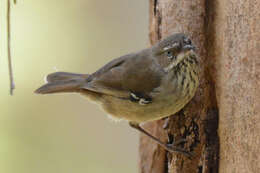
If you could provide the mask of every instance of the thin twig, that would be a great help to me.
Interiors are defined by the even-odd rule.
[[[9,73],[10,87],[10,94],[13,95],[13,91],[15,88],[14,80],[13,75],[12,63],[11,54],[11,42],[10,25],[10,17],[11,7],[10,0],[7,0],[7,44],[8,48],[7,46],[8,52],[7,51],[8,61]]]

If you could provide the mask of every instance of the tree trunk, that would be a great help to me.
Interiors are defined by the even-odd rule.
[[[213,24],[214,32],[214,49],[212,49],[212,53],[215,63],[215,69],[214,78],[216,85],[216,95],[220,114],[219,123],[219,134],[221,143],[220,158],[220,172],[260,173],[260,11],[260,0],[242,0],[238,1],[232,0],[226,0],[216,5],[217,13]]]
[[[170,117],[167,129],[163,129],[164,120],[147,123],[143,127],[165,142],[170,142],[183,138],[188,140],[182,147],[194,153],[194,157],[190,159],[180,154],[172,154],[166,151],[145,136],[141,136],[140,149],[140,173],[187,173],[242,172],[251,172],[255,173],[260,172],[260,92],[260,41],[260,17],[259,13],[260,3],[258,0],[218,0],[214,1],[206,0],[179,1],[167,0],[150,0],[150,41],[152,45],[159,40],[175,32],[182,32],[191,37],[194,43],[198,48],[200,67],[200,86],[195,96],[189,104],[180,112]]]

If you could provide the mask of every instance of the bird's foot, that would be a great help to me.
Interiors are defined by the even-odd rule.
[[[172,144],[166,144],[165,147],[166,150],[172,153],[180,153],[188,157],[189,158],[191,158],[193,155],[191,152],[187,151],[182,148],[178,147],[178,145],[184,142],[186,142],[186,140],[180,140]]]

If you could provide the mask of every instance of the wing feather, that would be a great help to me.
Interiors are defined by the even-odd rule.
[[[127,55],[114,60],[109,63],[96,72],[91,75],[88,80],[89,80],[82,88],[97,92],[114,96],[119,97],[129,97],[131,92],[136,92],[141,93],[145,95],[149,95],[152,90],[160,85],[160,80],[163,74],[163,70],[161,70],[157,62],[152,58],[147,56],[139,57],[132,54]]]

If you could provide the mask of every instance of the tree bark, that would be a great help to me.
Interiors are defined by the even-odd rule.
[[[256,173],[260,172],[260,11],[260,0],[242,0],[238,1],[232,0],[225,0],[217,4],[216,10],[217,14],[213,26],[215,28],[214,41],[215,46],[212,52],[214,59],[216,68],[214,78],[216,85],[216,92],[218,105],[220,114],[219,133],[221,142],[220,157],[220,172]]]
[[[206,0],[179,1],[167,0],[150,0],[150,42],[153,44],[171,34],[177,32],[182,32],[189,36],[198,48],[197,52],[200,57],[200,85],[195,96],[189,104],[180,112],[170,117],[167,130],[163,129],[164,120],[148,123],[143,126],[154,135],[160,138],[162,141],[171,143],[174,140],[184,138],[188,140],[183,146],[185,149],[194,153],[194,157],[190,159],[180,154],[172,154],[166,151],[145,136],[141,136],[140,149],[140,173],[195,173],[234,172],[260,172],[260,89],[260,45],[260,17],[259,12],[260,4],[258,0],[245,0],[241,1],[229,0],[218,0],[214,1]]]

